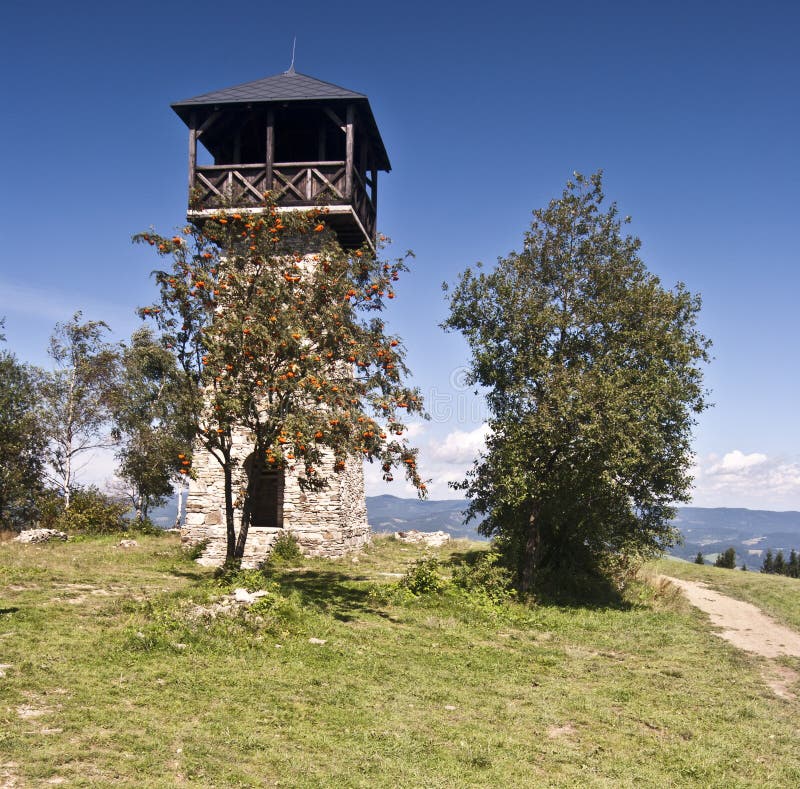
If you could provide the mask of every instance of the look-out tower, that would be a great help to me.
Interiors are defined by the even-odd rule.
[[[279,211],[301,211],[325,206],[326,222],[346,249],[375,242],[378,172],[391,170],[388,157],[366,96],[290,70],[285,73],[201,95],[171,105],[189,129],[189,222],[201,222],[222,204],[232,204],[240,211],[262,211],[264,192],[271,192]],[[344,473],[327,473],[331,486],[320,492],[302,491],[292,471],[256,471],[251,458],[245,456],[247,443],[241,435],[241,474],[258,473],[244,565],[254,565],[266,558],[279,533],[290,531],[308,555],[338,556],[361,547],[369,539],[361,459],[352,458]],[[223,474],[217,462],[205,452],[196,452],[193,463],[197,477],[190,485],[182,540],[190,544],[209,541],[201,562],[219,564],[225,557]]]

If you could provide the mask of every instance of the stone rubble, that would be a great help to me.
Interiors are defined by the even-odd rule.
[[[64,541],[68,540],[68,534],[54,529],[44,528],[38,528],[36,529],[30,529],[22,531],[18,536],[14,538],[14,541],[22,543],[32,544],[46,542],[53,540],[59,540]]]
[[[410,530],[403,532],[396,532],[394,535],[395,539],[401,542],[406,543],[423,544],[430,547],[438,547],[447,543],[451,540],[451,536],[446,532],[442,531],[430,532],[421,532],[417,530]]]
[[[232,615],[247,608],[258,600],[270,594],[267,590],[259,590],[251,592],[244,588],[237,588],[231,593],[223,596],[215,602],[207,606],[195,605],[189,612],[189,617],[193,619],[213,619],[220,615]]]
[[[250,592],[246,589],[242,588],[236,588],[233,593],[234,602],[241,603],[251,604],[256,601],[256,600],[269,594],[266,590],[261,590]]]

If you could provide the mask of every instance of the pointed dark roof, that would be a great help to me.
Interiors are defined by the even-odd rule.
[[[366,96],[327,82],[291,70],[280,74],[208,93],[171,104],[173,108],[202,105],[246,102],[263,103],[281,101],[304,101],[325,99],[332,100],[367,100]]]
[[[356,104],[366,124],[367,132],[372,140],[380,163],[378,169],[390,171],[391,167],[381,136],[372,112],[367,96],[295,71],[291,69],[286,72],[258,80],[203,94],[171,104],[172,108],[186,124],[190,124],[193,113],[209,114],[221,105],[252,105],[276,103],[325,101],[334,102],[346,102]]]

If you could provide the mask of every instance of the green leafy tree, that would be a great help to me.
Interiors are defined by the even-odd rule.
[[[762,565],[761,572],[766,574],[770,574],[774,573],[774,559],[772,550],[768,549],[765,555]]]
[[[43,486],[45,439],[40,413],[37,408],[36,370],[18,361],[14,354],[2,350],[0,354],[0,528],[18,530],[30,525],[37,516],[37,502]]]
[[[695,558],[694,563],[700,565],[704,565],[705,563],[702,552],[698,552]]]
[[[173,486],[186,471],[191,453],[191,443],[194,433],[184,406],[184,394],[174,354],[155,339],[151,330],[144,327],[133,333],[130,343],[122,350],[119,380],[111,402],[113,421],[112,435],[118,443],[116,455],[119,462],[118,475],[124,482],[126,492],[136,512],[136,520],[147,520],[150,507],[162,505],[173,492]]]
[[[786,573],[786,562],[782,550],[778,550],[775,555],[773,565],[773,573],[775,574],[782,575]]]
[[[48,352],[55,365],[54,370],[43,374],[40,389],[45,429],[48,437],[49,478],[63,497],[65,508],[69,510],[76,472],[80,470],[81,459],[93,450],[109,446],[106,430],[110,414],[110,403],[115,386],[118,367],[118,349],[103,339],[109,327],[102,321],[81,321],[82,313],[78,310],[69,322],[57,325],[51,338]]]
[[[800,578],[800,559],[796,550],[792,548],[787,566],[787,576],[794,578]]]
[[[730,547],[718,555],[714,566],[727,569],[734,569],[736,565],[736,553],[734,547]]]
[[[515,566],[521,591],[529,591],[539,570],[579,563],[592,567],[610,553],[654,553],[674,543],[678,536],[671,524],[674,501],[688,501],[691,484],[691,430],[696,414],[707,408],[700,364],[707,361],[708,340],[695,328],[701,301],[680,285],[667,291],[639,258],[640,240],[623,234],[616,204],[604,210],[601,173],[586,178],[577,174],[559,199],[536,211],[521,252],[500,259],[493,271],[466,269],[450,294],[450,314],[443,327],[462,332],[472,351],[470,381],[485,388],[490,414],[487,448],[462,485],[470,499],[469,516],[485,515],[480,528],[485,535],[500,537]]]
[[[241,560],[249,527],[252,488],[238,491],[235,481],[238,460],[232,449],[237,434],[249,440],[258,469],[296,468],[303,488],[320,489],[330,483],[320,467],[325,456],[333,456],[335,473],[341,473],[352,454],[380,463],[387,481],[398,466],[422,494],[426,488],[417,471],[416,452],[402,436],[406,429],[401,414],[424,414],[420,394],[401,383],[406,372],[400,339],[387,335],[380,314],[387,300],[394,298],[394,284],[405,269],[404,259],[386,263],[368,246],[344,252],[322,221],[322,215],[309,212],[280,213],[267,201],[259,214],[242,214],[224,210],[170,238],[151,233],[140,234],[133,240],[153,245],[173,266],[155,273],[160,289],[160,302],[140,312],[155,319],[165,344],[175,355],[183,377],[185,399],[198,440],[219,463],[223,472],[228,561]],[[243,500],[241,523],[234,523],[235,498]]]

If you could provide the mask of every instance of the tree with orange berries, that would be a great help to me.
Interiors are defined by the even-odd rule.
[[[407,372],[400,340],[387,334],[380,314],[406,266],[404,257],[387,263],[368,245],[345,251],[325,224],[325,211],[282,212],[267,200],[260,211],[244,213],[228,208],[184,228],[181,235],[165,237],[152,232],[136,235],[133,240],[153,246],[172,267],[155,272],[161,300],[139,312],[157,322],[165,346],[173,352],[180,368],[197,439],[220,464],[224,479],[227,561],[241,561],[249,529],[251,487],[235,490],[238,462],[232,448],[235,435],[248,437],[255,460],[262,468],[298,470],[300,487],[319,491],[330,483],[322,468],[332,456],[334,474],[344,471],[346,458],[356,455],[380,464],[386,481],[398,467],[423,496],[426,488],[417,470],[417,453],[404,438],[406,415],[425,416],[420,393],[402,383]],[[235,524],[236,498],[243,503],[240,523]]]

